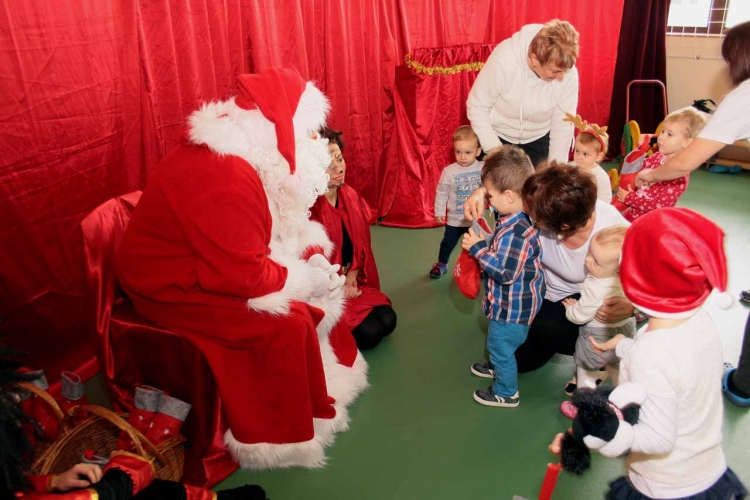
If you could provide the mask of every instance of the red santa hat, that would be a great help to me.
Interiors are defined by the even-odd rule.
[[[717,289],[716,304],[723,308],[729,307],[733,301],[726,291],[727,281],[727,266],[723,243],[725,234],[716,224],[696,212],[682,208],[661,208],[636,219],[628,230],[623,243],[620,273],[623,290],[628,299],[639,309],[651,316],[669,319],[685,319],[698,311],[713,289]]]
[[[247,110],[258,109],[266,119],[273,123],[275,128],[278,150],[287,161],[290,168],[290,175],[294,174],[296,169],[295,136],[293,121],[294,116],[301,98],[306,88],[306,83],[295,67],[282,67],[269,69],[257,74],[243,74],[238,76],[235,104],[242,109]]]

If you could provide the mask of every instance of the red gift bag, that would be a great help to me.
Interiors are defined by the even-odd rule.
[[[462,250],[454,268],[454,277],[459,289],[463,295],[470,299],[475,299],[478,295],[481,285],[481,269],[477,260],[469,254],[467,250]],[[488,224],[484,218],[480,218],[476,222],[481,228],[484,233],[488,235],[492,234]],[[474,229],[476,233],[476,223]]]

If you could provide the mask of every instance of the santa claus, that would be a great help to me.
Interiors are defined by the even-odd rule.
[[[333,247],[321,226],[308,220],[310,207],[327,186],[326,168],[330,162],[326,140],[318,138],[316,132],[325,122],[330,107],[326,98],[311,82],[305,82],[294,68],[273,68],[257,75],[239,75],[236,96],[226,101],[208,103],[189,117],[189,142],[170,152],[154,169],[126,231],[115,262],[119,281],[141,314],[189,338],[204,353],[216,379],[229,427],[224,441],[235,460],[245,468],[268,468],[292,466],[319,467],[325,463],[324,448],[331,443],[336,432],[348,429],[347,407],[367,385],[367,366],[360,353],[344,367],[334,352],[351,352],[352,336],[336,336],[333,347],[329,335],[343,311],[340,270],[326,259]]]

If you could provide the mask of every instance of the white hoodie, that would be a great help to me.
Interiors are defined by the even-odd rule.
[[[525,26],[510,38],[503,41],[495,48],[479,73],[467,100],[467,115],[484,151],[488,151],[501,145],[498,135],[510,143],[523,144],[535,141],[550,132],[549,158],[567,163],[573,136],[573,124],[563,121],[566,112],[576,115],[578,96],[578,74],[575,66],[566,72],[562,81],[545,82],[532,71],[528,64],[528,53],[530,42],[543,26],[538,23]]]

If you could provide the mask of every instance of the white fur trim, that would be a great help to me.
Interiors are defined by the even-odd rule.
[[[314,284],[313,273],[317,271],[303,261],[296,259],[282,259],[285,261],[279,263],[287,268],[288,272],[287,279],[283,287],[280,291],[271,293],[261,297],[252,298],[247,301],[247,306],[251,309],[261,312],[267,312],[276,315],[285,315],[289,313],[289,303],[296,300],[306,302],[308,301],[313,290]],[[283,260],[278,258],[273,260]]]
[[[672,320],[686,319],[694,315],[701,309],[702,305],[699,307],[691,310],[674,313],[667,313],[651,309],[633,302],[635,308],[651,317],[666,319],[674,319]]]
[[[321,223],[311,221],[304,230],[298,235],[297,247],[298,255],[302,255],[308,247],[319,246],[323,249],[325,257],[330,260],[333,249],[333,245]]]
[[[330,104],[327,98],[320,90],[316,88],[312,82],[307,82],[306,88],[301,97],[294,115],[293,121],[295,132],[301,131],[304,137],[308,137],[317,132],[326,123],[326,119],[330,111]]]
[[[723,292],[719,292],[715,289],[713,296],[709,296],[709,300],[710,300],[721,309],[727,309],[731,307],[733,303],[733,299],[731,295],[725,291]]]
[[[609,396],[608,400],[616,406],[616,407],[621,409],[630,404],[643,405],[648,395],[648,391],[645,385],[633,382],[627,382],[616,387]]]
[[[256,470],[281,468],[298,466],[309,468],[316,468],[323,467],[326,463],[323,443],[325,439],[317,435],[311,440],[299,443],[287,443],[283,444],[263,443],[248,444],[237,441],[229,429],[224,436],[224,442],[233,458],[242,468]]]

